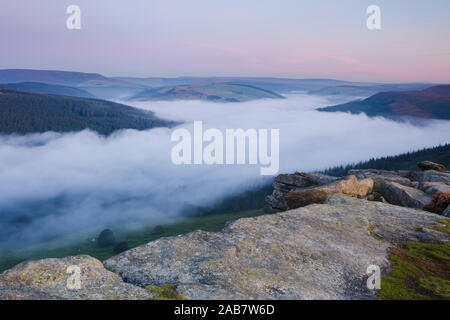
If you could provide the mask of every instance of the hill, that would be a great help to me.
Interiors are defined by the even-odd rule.
[[[0,70],[0,83],[36,82],[66,85],[77,85],[84,82],[94,80],[107,80],[107,78],[97,73],[70,72],[68,71],[39,70],[23,69],[6,69],[4,70]]]
[[[398,170],[417,170],[417,163],[427,160],[442,164],[448,168],[450,167],[450,144],[446,144],[446,145],[423,149],[418,151],[410,152],[399,155],[379,158],[373,158],[367,161],[360,162],[356,164],[352,164],[344,166],[339,166],[322,171],[325,174],[333,176],[343,176],[347,175],[349,170],[358,169]]]
[[[56,95],[77,97],[88,98],[94,98],[96,97],[84,90],[79,88],[66,86],[46,84],[47,83],[31,82],[21,82],[19,83],[0,84],[0,88],[7,89],[45,94],[49,94]]]
[[[395,119],[403,117],[413,117],[427,119],[435,119],[450,120],[450,85],[435,86],[421,91],[387,92],[381,92],[363,100],[354,101],[340,105],[322,108],[318,108],[319,111],[332,112],[349,112],[355,114],[364,113],[371,117],[378,116]]]
[[[6,89],[0,89],[0,133],[16,133],[22,134],[39,132],[52,131],[60,132],[77,131],[89,128],[101,134],[109,134],[118,129],[131,128],[141,130],[161,126],[166,126],[172,123],[155,117],[153,113],[124,105],[101,100],[31,93]]]
[[[133,96],[130,100],[138,101],[159,100],[204,100],[218,102],[237,102],[248,101],[254,99],[270,98],[281,99],[284,97],[274,92],[249,85],[237,84],[224,84],[214,83],[214,84],[198,86],[188,85],[182,85],[145,90]]]
[[[317,90],[313,90],[309,92],[311,94],[327,96],[346,96],[365,97],[373,95],[380,92],[393,91],[421,90],[434,86],[432,84],[418,83],[411,83],[409,84],[390,84],[368,85],[343,85],[327,87]]]

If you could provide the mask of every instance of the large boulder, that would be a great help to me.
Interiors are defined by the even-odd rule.
[[[346,179],[335,182],[325,185],[314,187],[306,188],[290,192],[290,193],[285,196],[285,202],[290,209],[294,209],[314,203],[322,203],[331,195],[345,195],[360,198],[365,197],[372,192],[373,186],[373,179],[365,179],[358,181],[355,176],[351,176]]]
[[[441,172],[433,170],[429,170],[425,171],[411,171],[409,175],[409,179],[413,181],[424,182],[437,182],[444,183],[450,185],[450,173],[446,171],[447,172]]]
[[[372,169],[352,169],[354,170],[349,170],[348,175],[355,175],[359,179],[369,179],[367,178],[373,179],[374,183],[374,191],[379,192],[381,185],[383,181],[387,181],[399,183],[408,186],[412,186],[412,181],[408,177],[410,173],[409,171],[392,171]]]
[[[402,206],[421,209],[432,201],[432,197],[424,192],[418,189],[410,187],[405,186],[395,182],[384,181],[381,183],[380,192],[382,195],[389,203],[397,205]]]
[[[228,225],[223,231],[216,233],[197,231],[185,235],[160,239],[127,251],[104,262],[105,267],[121,275],[126,281],[139,286],[178,283],[177,291],[191,299],[353,299],[376,298],[374,291],[368,290],[366,285],[368,265],[378,265],[383,273],[390,268],[388,248],[406,241],[434,242],[438,243],[450,240],[447,234],[432,230],[431,226],[438,226],[442,216],[424,212],[417,214],[418,210],[342,196],[332,196],[323,204],[316,204],[285,212],[251,218],[240,219]]]
[[[418,186],[419,189],[430,195],[432,195],[436,193],[450,193],[450,185],[444,183],[436,182],[420,182]]]
[[[76,299],[108,300],[125,299],[151,299],[156,295],[146,290],[124,282],[120,276],[105,269],[102,263],[98,260],[89,256],[82,255],[78,256],[67,257],[60,259],[45,259],[41,260],[24,262],[0,274],[0,299],[28,299]],[[69,281],[69,277],[75,276],[76,269],[67,269],[72,266],[78,267],[80,271],[80,287],[78,290],[76,284]]]
[[[445,171],[446,169],[444,165],[439,164],[429,161],[423,161],[417,164],[420,170],[424,171],[428,170]]]
[[[338,180],[338,178],[318,173],[309,173],[297,172],[293,174],[281,174],[277,176],[274,180],[273,186],[274,190],[272,194],[267,197],[266,200],[267,204],[273,209],[283,211],[290,209],[286,204],[284,196],[290,192],[297,189],[302,188],[327,184]]]

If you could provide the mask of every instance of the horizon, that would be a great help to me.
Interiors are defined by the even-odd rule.
[[[450,83],[450,44],[447,39],[450,29],[450,2],[443,0],[430,2],[400,0],[395,2],[384,0],[375,1],[381,11],[381,30],[368,30],[366,8],[374,3],[365,0],[355,3],[347,0],[336,2],[325,0],[318,4],[293,1],[274,3],[263,1],[212,3],[205,1],[167,3],[163,1],[134,1],[133,5],[100,0],[94,3],[84,0],[55,2],[44,0],[38,4],[29,0],[4,5],[0,14],[0,69],[79,70],[76,72],[97,73],[110,77],[168,78],[185,77],[244,77],[298,79],[336,79],[355,82],[402,83],[424,82],[431,83]],[[81,30],[69,30],[66,26],[67,6],[77,4],[81,10]]]
[[[356,83],[381,84],[416,84],[422,83],[426,84],[443,85],[450,84],[450,81],[446,82],[420,81],[360,81],[335,78],[313,78],[315,77],[303,78],[274,77],[268,76],[256,76],[234,75],[228,76],[220,75],[202,76],[184,75],[166,76],[168,77],[160,76],[136,76],[124,75],[112,76],[98,72],[92,71],[67,70],[49,69],[14,68],[3,68],[5,69],[0,69],[0,71],[30,71],[53,72],[75,73],[79,73],[104,76],[102,77],[113,79],[124,79],[128,78],[133,79],[168,79],[191,78],[197,78],[201,79],[214,78],[220,79],[221,78],[237,78],[260,79],[271,79],[294,80],[327,80],[347,82],[352,83]],[[22,82],[38,82],[40,81],[24,81]]]

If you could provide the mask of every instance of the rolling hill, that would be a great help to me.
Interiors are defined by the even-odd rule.
[[[327,87],[317,90],[313,90],[308,93],[312,94],[326,96],[344,96],[367,97],[373,95],[380,92],[393,91],[401,91],[418,90],[422,90],[433,86],[433,84],[417,83],[409,83],[407,84],[390,84],[368,85],[343,85]]]
[[[95,98],[95,96],[84,90],[79,88],[59,85],[55,85],[43,83],[35,82],[21,82],[19,83],[0,84],[0,88],[7,89],[45,94],[51,94],[56,95],[77,97],[86,98]]]
[[[130,100],[137,101],[162,100],[204,100],[218,102],[241,102],[256,99],[270,98],[273,99],[283,99],[284,97],[274,92],[249,85],[237,84],[223,84],[215,83],[213,84],[200,86],[184,85],[175,86],[152,89],[145,90],[132,97]]]
[[[450,85],[440,85],[431,87],[421,91],[387,92],[378,93],[366,99],[354,101],[340,105],[322,108],[318,108],[319,111],[332,112],[349,112],[355,114],[364,113],[371,117],[378,116],[394,119],[400,119],[406,117],[410,117],[428,119],[433,119],[450,120]]]
[[[130,128],[140,130],[170,125],[174,123],[157,118],[152,112],[137,109],[124,105],[101,100],[32,93],[7,89],[0,89],[0,133],[10,134],[14,133],[23,134],[50,131],[63,132],[90,129],[106,135],[116,130]]]

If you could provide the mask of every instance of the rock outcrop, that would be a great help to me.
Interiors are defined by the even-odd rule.
[[[175,237],[162,238],[123,252],[103,262],[88,256],[80,256],[24,262],[0,274],[0,299],[152,299],[156,293],[143,289],[148,286],[175,285],[177,292],[190,299],[377,299],[376,293],[366,287],[367,269],[370,265],[378,265],[384,275],[391,269],[390,250],[409,241],[428,243],[448,243],[450,236],[442,216],[450,216],[450,172],[437,170],[413,171],[351,170],[349,176],[337,178],[315,173],[298,173],[278,176],[274,182],[274,193],[266,199],[272,207],[283,212],[238,220],[229,224],[220,232],[197,231]],[[71,265],[80,269],[80,288],[72,288],[68,285]]]
[[[416,188],[406,186],[395,182],[383,181],[381,184],[380,192],[383,196],[389,203],[401,206],[421,209],[423,208],[432,201],[432,197],[424,192]]]
[[[385,272],[389,267],[388,248],[408,240],[437,243],[450,240],[448,235],[431,229],[442,217],[438,215],[392,205],[341,196],[332,196],[323,204],[316,204],[280,213],[236,220],[219,233],[196,231],[183,236],[163,238],[125,252],[104,262],[106,268],[121,275],[125,281],[140,286],[178,283],[177,291],[191,299],[348,299],[375,298],[374,292],[366,288],[366,270],[369,265],[376,264]]]
[[[89,256],[82,255],[80,256],[67,257],[60,259],[46,259],[35,261],[30,261],[22,263],[0,274],[0,299],[29,300],[40,299],[51,300],[55,299],[88,300],[151,299],[155,294],[142,288],[124,282],[120,276],[112,272],[105,269],[102,263],[98,260]],[[70,282],[69,277],[76,276],[76,269],[68,270],[69,266],[75,266],[79,268],[80,274],[80,286],[76,287],[76,283]]]
[[[417,164],[420,170],[424,171],[429,170],[444,171],[446,170],[445,166],[429,161],[423,161]]]
[[[281,174],[276,177],[273,184],[274,190],[272,195],[268,196],[268,202],[273,209],[283,211],[288,210],[289,208],[285,201],[284,196],[290,192],[297,189],[309,187],[322,185],[333,182],[338,180],[338,178],[317,173],[305,173],[297,172],[293,174]]]
[[[392,204],[414,208],[425,208],[432,200],[432,196],[437,193],[450,193],[450,172],[433,170],[419,171],[409,171],[405,170],[393,171],[370,169],[357,169],[348,171],[349,176],[343,177],[333,177],[315,173],[307,173],[283,174],[276,177],[273,185],[274,189],[273,194],[267,197],[266,202],[273,210],[284,211],[315,203],[323,203],[327,196],[335,194],[345,195],[377,201],[386,201]],[[424,163],[430,165],[426,168],[436,168],[443,165],[425,162]]]
[[[328,196],[335,195],[345,195],[359,198],[363,198],[372,192],[373,186],[373,179],[365,179],[358,181],[355,176],[350,176],[349,178],[328,184],[314,187],[304,188],[299,190],[295,190],[286,195],[285,198],[286,203],[290,209],[293,209],[305,206],[309,204],[318,203],[322,203],[326,200]]]

